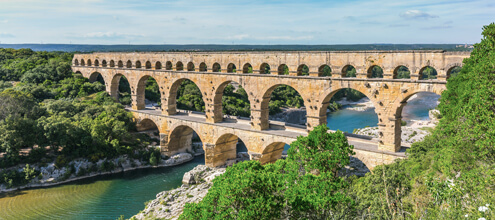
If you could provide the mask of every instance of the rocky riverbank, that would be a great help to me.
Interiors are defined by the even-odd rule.
[[[162,192],[156,195],[156,199],[149,202],[144,210],[131,218],[132,219],[177,219],[181,214],[186,203],[197,203],[203,199],[212,185],[212,180],[225,172],[225,168],[213,168],[203,165],[199,165],[192,170],[184,174],[183,179],[183,185],[176,189]]]
[[[194,159],[194,155],[187,153],[179,153],[165,160],[161,160],[157,165],[151,165],[147,162],[122,156],[114,159],[104,159],[94,163],[84,159],[77,159],[68,163],[68,165],[61,168],[57,168],[54,162],[43,165],[38,164],[30,165],[30,167],[40,172],[38,176],[31,180],[28,184],[21,186],[9,188],[3,184],[0,185],[0,193],[24,189],[32,188],[47,187],[67,183],[73,181],[97,176],[123,172],[138,169],[173,166],[188,162]],[[14,170],[20,172],[24,170],[25,164],[20,164],[7,170]]]

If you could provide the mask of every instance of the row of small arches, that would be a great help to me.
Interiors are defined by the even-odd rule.
[[[262,63],[257,72],[264,74],[289,75],[289,67],[285,64],[280,64],[276,71],[272,71],[270,65],[266,63]],[[405,78],[406,79],[410,78],[411,71],[405,66],[399,66],[394,69],[392,78],[397,79]],[[432,79],[436,78],[437,72],[433,67],[425,66],[419,71],[420,79]],[[379,65],[374,65],[369,67],[366,74],[368,78],[383,78],[384,71]],[[190,62],[185,65],[179,60],[175,65],[175,70],[180,71],[197,71],[196,67],[194,63]],[[356,77],[356,69],[351,65],[347,65],[342,68],[341,75],[343,77]],[[318,76],[323,77],[328,77],[332,75],[332,69],[327,65],[323,65],[318,68]],[[118,61],[117,65],[113,59],[108,64],[106,60],[102,60],[101,67],[113,67],[124,68],[124,61]],[[167,61],[164,67],[160,61],[157,61],[154,65],[154,69],[158,70],[162,69],[169,70],[173,70],[173,65],[171,61]],[[309,76],[310,74],[308,66],[302,63],[297,69],[297,76]],[[253,73],[256,71],[250,63],[245,63],[242,68],[242,73]],[[93,66],[92,62],[89,58],[86,63],[82,58],[80,62],[76,59],[74,63],[77,66]],[[236,65],[232,63],[229,63],[226,69],[227,73],[236,73],[237,69]],[[212,72],[221,72],[222,70],[220,63],[214,63],[211,69]],[[207,72],[208,70],[206,63],[202,62],[199,66],[199,72]],[[149,61],[147,61],[144,66],[145,69],[153,69],[153,64]],[[125,68],[133,68],[133,63],[129,60],[125,63]],[[141,61],[136,61],[134,67],[139,69],[143,67]],[[453,70],[459,66],[454,66],[447,71],[447,78]],[[94,64],[95,68],[100,66],[99,61],[95,59]],[[428,70],[428,77],[423,77],[427,74],[423,73]]]

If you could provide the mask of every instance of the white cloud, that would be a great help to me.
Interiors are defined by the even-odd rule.
[[[83,35],[83,37],[88,38],[100,38],[117,39],[128,38],[139,37],[143,37],[146,35],[138,34],[130,34],[111,32],[94,32]]]
[[[401,17],[408,19],[424,19],[424,20],[432,18],[438,18],[438,16],[434,15],[424,12],[417,10],[409,10],[400,14]]]
[[[0,37],[7,38],[11,38],[16,37],[12,34],[8,33],[0,32]]]

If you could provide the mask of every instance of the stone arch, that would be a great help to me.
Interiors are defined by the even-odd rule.
[[[180,61],[179,60],[176,64],[176,70],[179,71],[183,71],[184,67],[183,63]]]
[[[120,79],[122,78],[123,74],[118,73],[114,75],[113,74],[112,79],[110,85],[110,95],[116,99],[118,102],[119,98],[119,89]]]
[[[143,75],[138,81],[137,85],[135,86],[136,90],[136,100],[135,100],[138,111],[140,109],[145,109],[145,102],[146,96],[145,92],[146,86],[148,79],[153,78],[152,76],[148,75]],[[161,94],[160,91],[157,93]]]
[[[159,123],[156,123],[153,119],[149,118],[141,118],[136,120],[136,127],[138,132],[144,131],[157,130],[161,133]]]
[[[318,69],[318,76],[321,77],[331,77],[332,71],[331,67],[325,64],[323,65],[321,65]]]
[[[102,62],[102,67],[107,67],[107,62],[108,61],[104,60]]]
[[[300,76],[309,76],[309,67],[307,66],[308,65],[303,64],[299,65],[299,66],[297,70],[297,75]]]
[[[193,62],[189,62],[187,65],[187,71],[195,71],[195,66]]]
[[[221,65],[218,63],[214,63],[212,67],[212,72],[221,72]]]
[[[373,65],[369,67],[367,71],[367,78],[383,78],[383,76],[384,72],[382,67],[378,65]]]
[[[207,70],[207,66],[205,62],[201,62],[203,63],[200,63],[199,70],[201,72],[206,72]]]
[[[110,60],[109,66],[113,68],[115,67],[115,61],[114,60]]]
[[[158,70],[162,69],[162,63],[159,61],[158,60],[155,64],[155,69]]]
[[[260,66],[260,74],[269,74],[271,73],[271,69],[269,64],[267,63],[262,63]]]
[[[436,69],[432,66],[430,66],[429,65],[421,68],[419,72],[419,80],[437,79],[438,73]],[[427,75],[428,74],[430,75]]]
[[[173,66],[173,65],[171,61],[167,61],[165,67],[166,70],[172,70]]]
[[[244,63],[243,69],[243,73],[252,73],[253,69],[252,70],[252,65],[250,63],[246,63],[245,65]]]
[[[354,69],[355,70],[356,70],[354,66],[355,65],[349,64],[347,65],[345,65],[342,69],[342,70],[341,74],[342,78],[349,77],[356,77],[355,73],[353,76],[350,72]],[[357,70],[356,73],[357,75]]]
[[[119,60],[118,63],[118,68],[123,68],[123,61]]]
[[[457,69],[459,72],[462,67],[462,64],[458,63],[454,63],[456,64],[452,64],[447,67],[447,79],[451,77],[453,71],[455,72]]]
[[[76,58],[74,61],[74,65],[77,66],[79,66],[79,62]]]
[[[188,80],[192,81],[199,89],[202,95],[203,91],[201,87],[199,87],[200,83],[192,79],[185,78],[181,78],[176,80],[175,80],[169,88],[169,91],[168,96],[165,101],[167,106],[168,111],[167,109],[169,115],[173,115],[177,114],[177,92],[183,81]],[[204,103],[208,103],[205,100],[205,96],[204,94],[202,98]],[[163,105],[165,103],[162,103],[162,107]]]
[[[87,62],[87,66],[92,66],[92,63],[90,59],[88,59]]]
[[[223,103],[222,98],[224,94],[224,91],[227,86],[232,83],[236,83],[240,85],[241,84],[237,82],[232,80],[229,80],[225,81],[215,87],[216,88],[213,99],[214,105],[214,110],[215,120],[218,116],[218,118],[223,119]],[[247,94],[248,96],[248,100],[251,100],[249,94]],[[218,119],[215,121],[223,121]]]
[[[264,148],[261,158],[259,160],[261,164],[273,163],[274,162],[282,157],[282,154],[284,150],[284,148],[286,144],[285,142],[272,142]]]
[[[232,63],[229,63],[227,67],[227,72],[230,73],[235,73],[236,71],[236,65]]]
[[[149,62],[148,60],[145,64],[145,69],[151,69],[152,67],[150,60]]]
[[[126,68],[132,68],[132,63],[129,59],[126,64]]]
[[[229,133],[228,133],[221,135],[215,142],[214,152],[208,152],[209,155],[213,155],[213,157],[211,158],[207,158],[209,159],[208,164],[213,166],[214,167],[225,165],[228,160],[235,159],[237,156],[237,144],[240,140],[242,141],[237,135]]]
[[[285,64],[281,64],[280,66],[279,64],[278,71],[278,75],[289,75],[289,69],[287,65]]]
[[[105,85],[105,82],[102,74],[98,72],[95,72],[91,73],[91,74],[89,78],[89,82],[93,83],[94,82],[103,80],[103,83],[101,84]]]
[[[194,134],[196,134],[204,144],[203,138],[200,133],[199,133],[189,126],[181,124],[171,129],[171,131],[168,136],[168,140],[166,146],[162,150],[167,156],[171,156],[178,153],[193,152],[193,148],[192,143]],[[205,158],[207,156],[205,153]]]
[[[327,109],[333,96],[338,92],[344,89],[352,89],[357,91],[365,95],[372,103],[375,108],[375,112],[378,116],[378,110],[377,106],[379,106],[374,96],[370,93],[366,87],[358,86],[354,86],[348,85],[348,87],[342,87],[334,89],[332,91],[324,93],[324,97],[319,100],[322,100],[318,110],[318,115],[320,120],[320,124],[323,123],[327,123]]]
[[[135,68],[141,68],[142,66],[140,61],[136,61],[135,66]]]
[[[97,59],[95,59],[94,64],[94,66],[99,67],[100,65],[99,64],[99,60]]]
[[[261,130],[266,130],[269,126],[269,103],[271,99],[271,96],[274,90],[278,88],[280,86],[288,86],[295,90],[301,97],[303,105],[301,107],[305,106],[307,105],[306,100],[310,97],[305,97],[305,93],[302,93],[302,92],[301,88],[298,88],[288,84],[279,83],[281,84],[278,84],[272,85],[267,88],[266,87],[262,90],[261,91],[263,95],[261,96],[257,96],[262,100],[256,100],[256,102],[250,104],[253,105],[257,105],[258,102],[260,104],[259,108],[254,108],[257,109],[261,109],[260,114],[260,122]]]
[[[393,79],[410,79],[411,77],[411,73],[410,68],[406,65],[398,65],[394,70],[393,75]],[[408,74],[405,72],[409,72]]]
[[[84,59],[81,59],[81,66],[85,66],[85,62]]]

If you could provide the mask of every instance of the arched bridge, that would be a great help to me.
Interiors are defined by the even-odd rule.
[[[402,156],[396,152],[401,151],[401,113],[409,97],[419,92],[432,92],[438,94],[445,90],[446,80],[453,68],[461,66],[464,58],[468,57],[470,53],[460,52],[430,51],[357,51],[353,52],[189,52],[155,53],[107,53],[75,54],[73,61],[73,71],[80,73],[94,82],[100,73],[105,82],[106,90],[113,96],[118,98],[119,79],[124,75],[130,83],[132,100],[132,109],[138,121],[145,126],[146,122],[153,121],[160,129],[162,152],[166,154],[183,151],[183,146],[190,145],[187,141],[194,130],[203,141],[208,165],[218,165],[233,156],[232,149],[239,137],[245,143],[251,154],[265,162],[269,162],[279,158],[285,143],[290,143],[296,137],[321,124],[327,123],[326,116],[330,99],[341,89],[352,88],[366,95],[372,102],[378,115],[379,137],[378,143],[350,138],[351,143],[362,146],[362,150],[393,156]],[[269,121],[268,106],[272,92],[280,85],[289,85],[299,92],[303,99],[307,112],[307,124],[304,128],[281,125]],[[224,87],[233,82],[239,83],[246,91],[250,102],[251,116],[249,120],[226,121],[222,112],[222,98]],[[192,81],[200,88],[205,104],[205,115],[198,117],[178,113],[176,102],[177,91],[181,83],[187,79]],[[156,111],[145,108],[145,85],[149,77],[153,77],[158,83],[161,95],[161,111]],[[436,68],[438,79],[422,80],[423,71],[428,67]],[[410,79],[397,79],[398,70],[401,66],[410,70]],[[372,70],[376,65],[383,70],[383,78],[372,78]],[[346,77],[346,70],[351,66],[356,69],[356,77]],[[330,69],[332,74],[325,74],[324,69]]]

